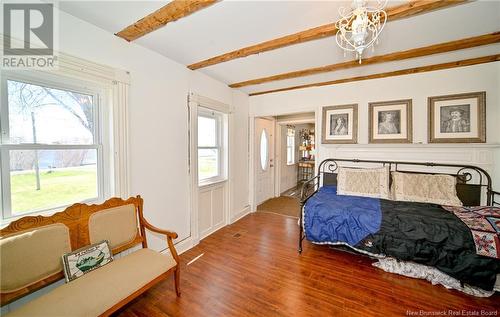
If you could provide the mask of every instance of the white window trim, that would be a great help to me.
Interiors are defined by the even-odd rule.
[[[218,165],[218,170],[219,172],[217,176],[212,177],[201,180],[198,180],[198,186],[201,187],[210,185],[222,182],[227,180],[227,127],[228,120],[227,119],[227,114],[219,111],[210,109],[205,107],[199,106],[197,115],[200,117],[212,118],[216,118],[217,122],[216,126],[217,130],[217,135],[216,142],[215,146],[197,146],[197,151],[200,149],[217,149],[219,154]]]
[[[189,201],[189,208],[191,217],[190,224],[190,233],[189,238],[194,246],[199,243],[199,227],[198,223],[199,215],[199,193],[205,186],[217,186],[223,183],[227,190],[232,187],[232,175],[229,157],[227,157],[226,169],[227,179],[222,181],[217,184],[209,184],[200,186],[198,179],[198,163],[197,144],[198,132],[197,128],[198,108],[203,107],[219,111],[225,114],[227,119],[226,129],[225,133],[226,149],[227,156],[229,155],[230,143],[234,129],[231,110],[231,106],[223,103],[200,95],[193,92],[189,92],[187,105],[188,111],[188,140],[188,164],[189,182],[188,189],[190,198]],[[226,195],[226,205],[231,207],[231,194]],[[228,213],[225,218],[227,223],[231,217]],[[227,207],[227,212],[231,209]]]
[[[61,78],[65,78],[65,89],[73,84],[72,90],[82,91],[80,83],[84,82],[95,91],[99,91],[98,109],[101,113],[101,119],[97,127],[101,142],[98,146],[106,145],[107,149],[102,149],[98,160],[102,160],[101,168],[108,171],[103,177],[102,196],[95,202],[101,202],[113,196],[128,197],[130,192],[129,145],[128,122],[129,90],[130,76],[129,72],[84,60],[64,53],[59,53],[59,69],[48,71],[35,70],[13,71],[1,70],[0,75],[0,84],[3,84],[4,78],[15,79],[14,77],[30,78],[34,84],[37,79],[46,85],[49,81],[54,81],[50,86],[56,88]],[[30,214],[27,213],[3,219],[3,193],[0,197],[0,225],[5,225],[19,218]],[[62,210],[65,206],[43,211],[35,211],[34,214],[47,216]],[[109,127],[102,130],[103,122],[109,123]],[[1,151],[11,146],[3,143]],[[4,181],[0,180],[0,189],[4,187]],[[9,120],[2,114],[2,120]],[[5,100],[0,100],[1,104],[6,104]],[[102,170],[97,172],[103,174]],[[3,98],[7,98],[4,93]],[[83,148],[79,144],[78,148]]]
[[[64,78],[56,78],[53,76],[42,76],[36,73],[26,73],[22,74],[4,71],[0,83],[3,94],[0,109],[2,119],[1,126],[2,142],[0,142],[0,147],[2,162],[2,170],[5,172],[1,174],[2,194],[2,219],[7,221],[13,218],[18,218],[24,216],[43,213],[49,213],[66,207],[69,205],[60,205],[48,208],[35,210],[17,215],[12,214],[11,205],[11,201],[10,170],[9,161],[2,158],[8,158],[8,151],[13,150],[36,150],[40,149],[49,150],[86,149],[93,149],[97,151],[97,197],[77,202],[94,203],[101,201],[110,194],[109,184],[105,184],[105,170],[108,170],[105,165],[103,157],[109,156],[109,142],[103,142],[104,136],[102,124],[108,116],[104,112],[101,104],[104,93],[103,89],[96,86],[91,87],[81,82]],[[93,113],[95,128],[93,132],[93,144],[89,145],[62,145],[42,144],[38,143],[12,144],[7,143],[9,138],[9,124],[8,107],[7,84],[8,80],[18,81],[41,86],[64,90],[68,90],[93,96],[95,104]]]

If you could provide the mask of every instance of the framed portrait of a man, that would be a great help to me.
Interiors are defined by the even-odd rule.
[[[486,142],[486,92],[475,92],[469,93],[441,96],[428,97],[429,127],[429,132],[428,137],[429,143],[482,143]]]
[[[369,103],[369,143],[412,143],[412,99],[406,99],[404,100],[400,100]]]
[[[322,118],[322,144],[342,144],[357,143],[357,126],[358,124],[357,104],[351,104],[349,105],[333,106],[323,107]]]

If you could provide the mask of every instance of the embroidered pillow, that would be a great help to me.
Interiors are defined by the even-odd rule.
[[[113,261],[113,256],[110,250],[109,245],[107,240],[100,241],[101,242],[84,247],[72,252],[67,253],[62,256],[65,277],[67,282],[69,282],[80,277]]]
[[[456,188],[456,177],[449,175],[437,175],[414,173],[392,172],[392,177],[393,181],[391,191],[393,200],[404,201],[430,203],[452,206],[461,206],[463,205],[457,195]]]
[[[375,168],[350,168],[340,167],[337,177],[337,195],[346,195],[368,197],[389,199],[389,167]]]

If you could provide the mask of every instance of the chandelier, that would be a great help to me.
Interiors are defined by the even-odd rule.
[[[388,0],[377,0],[377,6],[374,8],[366,6],[366,0],[353,0],[352,9],[344,7],[339,8],[339,13],[341,17],[335,24],[338,31],[336,35],[336,42],[344,51],[344,57],[347,51],[355,52],[360,64],[363,52],[366,48],[372,47],[374,51],[373,45],[378,43],[378,38],[385,25],[387,18],[387,13],[383,10]]]

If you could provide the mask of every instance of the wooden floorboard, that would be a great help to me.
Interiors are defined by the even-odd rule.
[[[235,223],[220,230],[201,241],[199,245],[181,255],[181,298],[176,297],[172,278],[160,283],[119,311],[116,315],[131,317],[154,316],[407,316],[414,311],[418,317],[420,310],[427,312],[446,312],[448,316],[450,310],[481,316],[481,311],[497,314],[500,309],[500,297],[498,293],[489,298],[478,298],[438,286],[433,286],[428,282],[387,273],[372,266],[373,260],[362,256],[311,244],[306,241],[302,256],[297,253],[298,228],[296,219],[269,213],[253,213]],[[187,266],[187,263],[201,254],[199,259]]]

